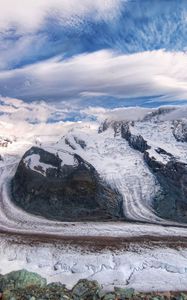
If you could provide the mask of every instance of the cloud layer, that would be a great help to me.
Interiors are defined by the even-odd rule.
[[[128,55],[120,55],[114,52],[105,50],[87,54],[83,54],[67,60],[63,60],[59,57],[19,69],[0,72],[0,91],[3,96],[14,97],[29,100],[45,100],[57,102],[70,101],[88,106],[88,99],[99,99],[104,102],[103,105],[107,107],[107,101],[112,96],[116,102],[119,100],[125,105],[125,101],[134,98],[142,98],[146,97],[147,102],[155,101],[155,97],[159,101],[169,102],[187,99],[187,76],[186,72],[187,62],[187,53],[172,53],[161,50]]]
[[[91,107],[81,110],[77,107],[65,107],[61,109],[43,102],[38,102],[26,103],[18,99],[12,98],[4,98],[0,97],[0,127],[1,137],[5,137],[14,140],[15,138],[18,140],[23,138],[31,144],[36,141],[40,142],[41,136],[43,141],[49,142],[50,141],[54,141],[59,139],[70,130],[72,130],[72,126],[80,127],[91,126],[97,130],[104,120],[119,121],[141,121],[147,115],[156,110],[156,108],[130,107],[126,108],[126,107],[112,109],[100,107]],[[171,121],[183,118],[187,119],[187,106],[166,106],[171,108],[170,112],[166,114],[161,114],[159,117],[161,121],[164,120]],[[77,120],[78,114],[81,120]]]

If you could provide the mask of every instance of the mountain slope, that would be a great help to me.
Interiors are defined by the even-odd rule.
[[[83,221],[120,220],[123,216],[123,212],[121,208],[122,204],[122,198],[116,191],[111,189],[105,182],[100,179],[99,175],[93,166],[82,159],[79,155],[70,153],[66,151],[60,153],[60,157],[54,154],[37,147],[33,147],[26,152],[18,167],[12,183],[12,193],[15,203],[30,213],[41,215],[49,219],[54,219],[62,221]]]

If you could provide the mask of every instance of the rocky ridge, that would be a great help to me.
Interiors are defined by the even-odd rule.
[[[161,187],[160,191],[155,198],[153,202],[153,206],[157,214],[162,218],[187,223],[187,163],[181,161],[176,157],[162,148],[158,147],[153,148],[149,143],[142,135],[138,133],[137,129],[133,130],[136,124],[135,122],[123,121],[119,122],[106,120],[100,128],[99,133],[106,130],[111,126],[114,130],[114,134],[118,133],[123,138],[128,142],[130,147],[142,153],[143,153],[143,158],[146,163],[158,181]],[[177,141],[186,142],[187,140],[187,124],[183,121],[177,121],[172,123],[171,128],[173,134]],[[157,118],[162,114],[168,113],[166,111],[158,110],[158,112],[152,113],[141,122],[149,121],[153,118]]]

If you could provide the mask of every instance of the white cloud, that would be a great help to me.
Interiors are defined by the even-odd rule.
[[[176,105],[175,110],[171,111],[171,112],[160,117],[160,120],[167,121],[165,120],[170,121],[171,121],[183,119],[187,119],[187,106],[185,105],[186,106],[181,106],[177,107]]]
[[[52,140],[58,139],[66,133],[72,125],[72,122],[63,122],[64,117],[69,113],[68,109],[59,109],[55,107],[44,102],[37,102],[27,103],[19,99],[11,98],[7,98],[0,97],[0,130],[1,136],[14,139],[14,137],[19,138],[27,140],[31,142],[35,141],[38,137],[42,136],[42,139],[47,141]],[[48,119],[55,120],[56,114],[58,115],[57,122],[48,122]]]
[[[34,0],[30,1],[22,0],[0,0],[0,30],[6,30],[11,27],[17,28],[18,31],[23,32],[33,31],[38,29],[45,22],[45,18],[49,16],[55,16],[58,20],[70,25],[75,24],[80,21],[79,19],[91,13],[96,18],[102,18],[107,19],[115,16],[118,11],[121,0],[93,0],[95,1],[89,0]]]
[[[99,122],[101,122],[107,119],[107,120],[114,121],[137,121],[141,120],[149,113],[155,110],[155,109],[150,108],[134,107],[127,107],[111,109],[108,109],[100,107],[89,107],[89,108],[82,111],[89,117],[95,116]]]
[[[15,121],[19,122],[22,121],[26,121],[29,123],[46,123],[51,116],[52,119],[52,116],[55,122],[55,114],[58,113],[58,117],[62,121],[65,116],[67,112],[67,109],[58,109],[51,105],[48,105],[46,102],[42,101],[27,103],[21,100],[13,98],[5,98],[1,97],[0,100],[0,113],[4,113],[1,116],[1,121],[3,120],[7,120],[7,116],[10,122],[11,121]]]
[[[187,65],[187,53],[178,52],[176,53],[166,52],[162,50],[128,55],[119,55],[110,51],[104,50],[89,54],[83,54],[64,61],[59,57],[29,66],[22,69],[0,72],[0,88],[2,95],[7,95],[11,97],[36,99],[65,100],[69,98],[79,99],[80,98],[86,101],[87,97],[100,96],[110,96],[118,98],[132,98],[151,97],[158,96],[160,100],[169,101],[187,99],[187,75],[186,71]]]
[[[87,25],[84,25],[85,20],[92,20],[96,22],[99,20],[110,20],[115,18],[120,11],[121,4],[121,0],[94,0],[96,1],[88,0],[34,0],[30,1],[22,0],[0,0],[0,70],[13,68],[21,63],[28,63],[33,60],[37,61],[43,56],[54,55],[53,46],[55,47],[55,42],[52,46],[52,37],[54,34],[54,30],[53,26],[57,26],[59,31],[73,30],[73,28],[81,31]]]

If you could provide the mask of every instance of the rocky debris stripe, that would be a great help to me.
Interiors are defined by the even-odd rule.
[[[48,299],[51,300],[119,300],[132,299],[136,300],[143,299],[151,300],[178,299],[183,300],[187,299],[187,292],[157,292],[147,293],[137,292],[132,288],[124,288],[114,287],[114,290],[110,292],[107,292],[103,290],[97,281],[91,281],[84,279],[79,280],[77,284],[70,290],[67,289],[66,286],[58,282],[54,283],[47,284],[46,279],[35,273],[29,272],[23,269],[23,270],[16,271],[9,273],[5,275],[0,275],[0,287],[3,295],[2,300],[38,300],[36,299],[44,300]]]

